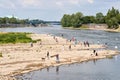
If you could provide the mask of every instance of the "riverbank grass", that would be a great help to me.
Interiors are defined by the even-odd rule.
[[[0,53],[0,57],[3,57],[1,51]]]
[[[13,33],[9,32],[11,33],[0,33],[0,44],[15,43],[13,44],[18,43],[26,43],[33,42],[34,43],[38,41],[36,40],[31,40],[33,39],[28,36],[30,33]]]

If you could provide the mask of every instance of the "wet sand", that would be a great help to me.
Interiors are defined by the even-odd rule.
[[[35,40],[37,39],[41,39],[42,40],[41,42],[33,43],[33,47],[31,47],[30,43],[24,43],[12,44],[8,44],[0,45],[0,52],[2,52],[3,56],[4,57],[0,57],[0,76],[3,76],[3,77],[0,77],[0,80],[4,80],[3,78],[5,76],[13,76],[19,74],[25,73],[36,70],[44,68],[51,66],[57,66],[65,64],[69,64],[78,62],[82,62],[95,59],[99,59],[103,58],[110,57],[113,55],[119,54],[120,53],[116,50],[112,50],[104,49],[105,47],[102,45],[94,44],[90,44],[90,46],[89,47],[85,47],[83,44],[83,42],[79,42],[81,43],[74,46],[73,43],[74,42],[70,42],[65,39],[61,37],[54,37],[57,38],[58,42],[57,43],[53,36],[45,34],[31,34],[31,38]],[[56,57],[57,53],[59,56],[59,62],[60,63],[56,62]],[[96,51],[98,55],[96,56],[93,52],[93,50],[97,50]],[[49,51],[49,59],[47,56],[47,51]],[[69,49],[69,45],[71,45],[71,49]]]

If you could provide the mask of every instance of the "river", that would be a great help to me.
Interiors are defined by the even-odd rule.
[[[18,80],[119,80],[120,78],[120,68],[119,70],[120,64],[120,55],[116,56],[112,59],[107,59],[97,60],[81,63],[77,63],[69,65],[65,65],[57,67],[51,67],[46,69],[35,71],[25,74],[17,76],[15,77],[18,78],[20,79]],[[0,28],[0,31],[3,32],[29,32],[43,34],[48,34],[48,33],[53,35],[60,36],[62,34],[63,34],[65,38],[70,39],[71,37],[75,37],[77,40],[84,41],[89,41],[91,43],[103,44],[107,43],[109,49],[115,49],[115,46],[118,46],[119,51],[120,49],[120,33],[112,32],[108,32],[96,30],[72,30],[64,29],[60,26],[54,26],[52,27],[31,27],[13,28]]]

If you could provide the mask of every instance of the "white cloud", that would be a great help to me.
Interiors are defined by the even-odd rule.
[[[71,0],[69,2],[72,4],[76,4],[74,5],[79,4],[80,0]]]
[[[93,3],[95,1],[93,0],[88,0],[89,3]]]
[[[112,0],[108,1],[110,0],[0,0],[0,13],[1,11],[0,16],[2,16],[12,14],[14,13],[15,14],[18,16],[25,17],[29,17],[33,18],[37,17],[36,18],[40,16],[41,17],[48,18],[49,16],[49,19],[54,19],[55,16],[60,17],[60,15],[62,15],[66,13],[70,14],[73,13],[80,11],[82,11],[82,13],[84,13],[88,15],[91,14],[89,15],[95,14],[95,13],[100,11],[104,13],[105,12],[113,6],[116,8],[120,9],[119,4],[120,6],[120,1],[118,0],[114,1]],[[98,6],[100,6],[99,9],[98,10]],[[103,6],[100,5],[105,5]]]
[[[82,4],[86,1],[80,0],[49,0],[51,1],[45,0],[0,0],[0,7],[4,7],[7,8],[5,7],[12,8],[17,8],[15,9],[20,8],[25,8],[32,9],[30,8],[38,9],[53,8],[61,8],[70,7],[75,5],[76,6],[80,4]],[[88,0],[88,2],[93,3],[93,0]]]
[[[21,7],[28,7],[26,8],[33,7],[37,7],[42,5],[42,1],[40,0],[18,0],[19,4],[23,6]]]
[[[0,1],[0,7],[3,8],[12,9],[16,8],[14,3],[9,0],[7,1],[3,0],[5,1],[1,0],[3,1]]]
[[[56,5],[61,6],[63,6],[63,3],[61,2],[56,2]]]

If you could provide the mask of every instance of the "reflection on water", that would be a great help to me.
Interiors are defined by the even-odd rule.
[[[120,75],[120,68],[119,70],[120,64],[119,59],[120,61],[120,54],[119,57],[118,55],[116,60],[116,57],[116,56],[111,59],[106,59],[96,60],[80,63],[82,64],[77,63],[68,65],[64,65],[55,67],[50,67],[46,69],[48,70],[44,69],[40,70],[31,72],[29,73],[17,76],[15,77],[20,79],[23,80],[119,80],[120,78],[119,73]]]
[[[59,74],[59,66],[57,66],[56,69],[56,74]]]
[[[95,64],[96,66],[96,63],[97,59],[93,59],[94,66]]]
[[[47,72],[49,72],[49,67],[45,68],[47,69]]]

